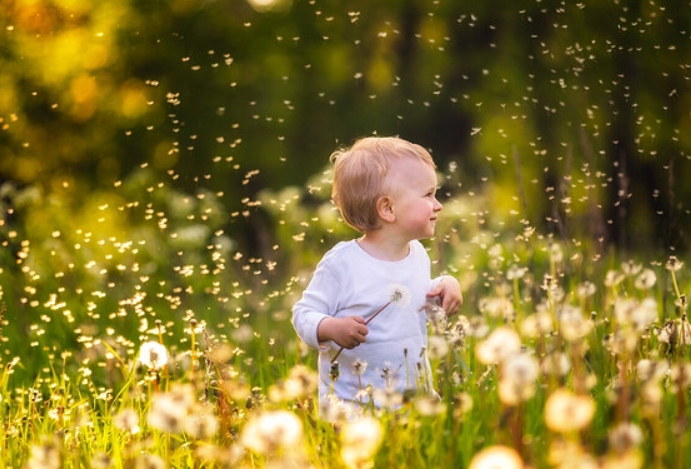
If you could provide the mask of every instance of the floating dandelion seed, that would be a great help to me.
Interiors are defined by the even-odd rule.
[[[168,352],[165,346],[154,341],[143,343],[140,349],[140,353],[137,362],[150,369],[155,370],[161,369],[168,364]]]
[[[512,448],[500,445],[496,445],[483,449],[473,457],[469,465],[469,469],[520,469],[525,466],[518,452]]]

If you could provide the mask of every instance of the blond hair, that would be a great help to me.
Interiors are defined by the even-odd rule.
[[[404,158],[412,158],[420,160],[434,168],[436,167],[430,154],[421,146],[397,137],[368,137],[357,140],[350,148],[341,148],[331,154],[330,160],[334,165],[334,172],[332,192],[332,199],[340,211],[342,217],[348,225],[361,232],[373,231],[381,227],[375,203],[386,194],[387,188],[385,182],[387,173],[397,162]]]

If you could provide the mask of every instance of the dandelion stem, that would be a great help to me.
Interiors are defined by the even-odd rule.
[[[681,300],[681,295],[676,278],[676,276],[674,270],[670,270],[670,272],[674,289],[677,299],[677,300]]]
[[[381,307],[370,317],[365,321],[365,325],[369,324],[374,318],[378,315],[394,301],[392,300],[391,300],[385,304]],[[335,356],[331,358],[331,363],[334,363],[344,349],[343,345],[338,351]]]

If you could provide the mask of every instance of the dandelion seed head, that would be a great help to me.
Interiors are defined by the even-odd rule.
[[[621,264],[621,269],[625,276],[630,277],[637,275],[641,271],[643,267],[641,264],[637,263],[632,260],[628,260]]]
[[[581,308],[570,305],[563,305],[559,310],[558,317],[560,325],[560,331],[563,337],[568,341],[572,342],[580,340],[586,336],[592,330],[592,322],[584,316]]]
[[[165,346],[155,341],[151,341],[142,343],[138,359],[138,363],[152,370],[157,370],[161,369],[167,365],[169,358],[168,352]]]
[[[414,400],[414,406],[418,413],[423,416],[434,416],[443,414],[446,410],[447,406],[437,395],[422,395],[416,397]]]
[[[480,300],[478,306],[481,312],[492,318],[499,318],[512,319],[514,316],[514,309],[513,304],[509,298],[505,297],[491,297],[489,298],[484,298]]]
[[[501,445],[496,445],[485,448],[473,456],[470,462],[469,469],[520,469],[524,468],[524,464],[518,452],[512,448]]]
[[[139,416],[137,412],[133,409],[129,408],[124,408],[113,417],[113,422],[114,426],[120,430],[127,432],[133,435],[139,433],[140,429],[139,424]]]
[[[503,326],[494,330],[484,341],[480,342],[476,345],[476,357],[482,364],[491,365],[501,363],[510,357],[520,352],[521,348],[521,342],[517,333],[513,329]]]
[[[194,390],[191,385],[177,385],[172,388],[170,392],[155,394],[151,400],[151,408],[148,415],[148,421],[149,425],[162,431],[174,433],[182,433],[184,430],[183,426],[189,413],[189,409],[195,404],[195,397]]]
[[[167,465],[164,459],[159,456],[151,454],[144,454],[137,457],[134,462],[134,469],[166,469]]]
[[[107,453],[103,452],[98,452],[92,457],[91,461],[91,467],[95,469],[108,469],[113,467],[113,461],[111,457]]]
[[[643,290],[647,290],[655,286],[657,279],[655,272],[649,268],[644,268],[640,274],[638,274],[634,282],[634,286],[638,289]]]
[[[26,465],[26,469],[58,469],[62,466],[61,455],[61,441],[56,437],[51,440],[49,440],[42,444],[32,444],[30,450],[30,455]]]
[[[373,398],[380,408],[389,409],[397,409],[402,405],[404,401],[404,397],[402,393],[398,391],[391,387],[387,387],[385,388],[375,388],[373,391]]]
[[[611,428],[608,433],[608,440],[611,447],[618,452],[623,452],[640,446],[643,441],[643,433],[640,427],[634,423],[626,422],[621,422]]]
[[[668,360],[655,360],[648,358],[643,358],[636,363],[636,375],[639,380],[644,381],[658,381],[662,380],[669,370],[670,366]]]
[[[676,256],[670,256],[670,257],[666,263],[665,266],[666,269],[673,272],[679,271],[683,266],[683,262],[679,260]]]
[[[352,374],[356,375],[357,376],[362,376],[366,370],[367,368],[367,362],[358,358],[353,362],[351,370]]]
[[[478,338],[483,338],[487,336],[490,332],[490,328],[485,318],[481,316],[473,316],[468,320],[467,335],[471,337]]]
[[[542,371],[548,375],[559,376],[566,376],[571,368],[571,361],[565,353],[561,352],[554,352],[543,357],[542,366]]]
[[[642,452],[636,449],[626,451],[612,454],[606,456],[600,465],[596,466],[596,469],[620,469],[624,468],[629,469],[641,469],[645,467],[645,458]]]
[[[528,271],[527,267],[520,267],[514,264],[515,265],[511,265],[507,271],[506,276],[507,280],[511,281],[523,278]]]
[[[253,417],[248,421],[241,434],[241,441],[243,445],[258,454],[265,455],[271,455],[280,450],[285,450],[289,451],[298,449],[302,446],[304,433],[302,422],[294,413],[286,410],[276,410],[267,412]]]
[[[665,395],[663,390],[659,383],[649,382],[641,386],[640,390],[644,413],[651,416],[655,416],[659,415],[660,409],[659,407]]]
[[[373,417],[368,416],[364,416],[344,423],[341,429],[340,435],[341,447],[341,457],[346,466],[350,468],[358,468],[373,467],[373,458],[378,450],[383,438],[383,431],[381,425],[378,420]]]
[[[447,316],[446,311],[442,308],[435,302],[431,301],[427,301],[423,307],[428,318],[436,330],[442,330],[446,329],[447,325]]]
[[[188,410],[188,414],[183,425],[183,432],[195,439],[206,439],[211,438],[217,434],[219,429],[219,421],[213,409],[210,405],[202,404],[197,404]]]
[[[501,375],[498,389],[500,400],[507,405],[516,405],[533,397],[535,393],[535,384],[540,372],[540,366],[537,360],[534,356],[527,353],[522,353],[510,357],[506,360],[501,368]]]
[[[458,317],[448,332],[448,341],[449,345],[455,348],[462,348],[465,343],[465,339],[468,334],[470,324],[467,317],[464,315],[458,315]]]
[[[454,415],[459,416],[466,414],[472,410],[474,404],[472,396],[466,392],[462,392],[455,395],[453,400],[455,409],[454,410]]]
[[[555,263],[559,263],[563,261],[564,257],[562,246],[556,243],[549,244],[549,249],[548,251],[551,261]]]
[[[431,360],[438,360],[442,359],[447,355],[449,351],[449,347],[446,339],[443,335],[433,334],[428,339],[428,355]]]
[[[547,334],[552,332],[554,328],[552,316],[548,310],[542,309],[528,316],[526,316],[520,324],[520,328],[523,335],[529,338],[535,339],[543,337]]]
[[[358,414],[352,405],[340,399],[333,394],[329,394],[320,400],[320,407],[319,409],[321,417],[328,422],[336,424],[350,420]]]
[[[592,296],[596,293],[597,289],[596,285],[590,281],[586,281],[577,286],[576,293],[579,298],[584,299],[588,298]]]
[[[674,384],[677,388],[677,392],[685,389],[691,385],[691,364],[687,363],[680,364],[673,364],[670,369],[669,374],[670,378]]]
[[[578,395],[561,387],[555,391],[549,396],[545,405],[545,421],[548,428],[554,432],[563,433],[567,433],[584,429],[590,424],[595,411],[595,404],[591,397],[587,395]]]
[[[409,291],[407,287],[403,285],[396,284],[392,284],[388,286],[389,294],[389,300],[390,302],[402,307],[407,306],[411,300],[411,296]]]
[[[602,469],[597,459],[589,453],[585,452],[582,446],[577,441],[561,440],[555,440],[549,447],[547,458],[549,463],[554,467],[558,467],[561,469]]]
[[[316,390],[318,386],[318,374],[314,371],[303,365],[296,365],[289,371],[287,379],[287,387],[295,399],[312,395]]]
[[[624,274],[618,271],[614,270],[609,270],[605,276],[604,285],[609,288],[615,287],[619,285],[625,278]]]
[[[614,355],[627,355],[635,351],[638,345],[640,337],[636,332],[630,329],[617,329],[613,333],[606,336],[603,341],[604,347]]]

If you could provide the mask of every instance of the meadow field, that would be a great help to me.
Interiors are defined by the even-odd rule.
[[[448,319],[433,314],[429,317],[429,350],[439,401],[423,394],[387,395],[391,408],[365,409],[361,416],[348,416],[337,403],[318,409],[315,366],[317,353],[300,344],[290,324],[291,311],[321,254],[337,240],[351,237],[329,200],[329,172],[315,176],[306,186],[264,192],[242,212],[226,214],[217,194],[202,190],[190,196],[175,190],[165,177],[144,166],[107,192],[97,193],[75,210],[66,187],[62,197],[48,196],[36,189],[3,185],[1,296],[3,314],[0,395],[2,422],[0,468],[237,468],[366,468],[370,467],[451,468],[683,468],[689,452],[689,405],[691,330],[687,316],[688,267],[672,253],[629,259],[591,239],[575,239],[544,232],[522,215],[518,196],[504,210],[490,210],[484,194],[447,191],[436,238],[426,241],[436,272],[453,274],[461,282],[466,301],[458,314]],[[276,238],[262,256],[240,251],[233,238],[219,227],[230,218],[258,217],[261,211]],[[563,227],[589,222],[575,213],[563,219]],[[454,173],[446,171],[441,178],[453,187]],[[335,369],[332,379],[357,370]]]

